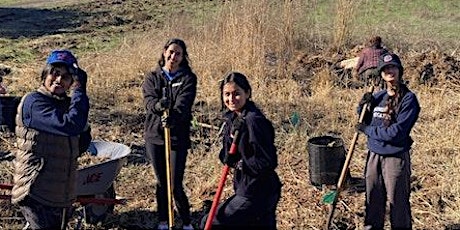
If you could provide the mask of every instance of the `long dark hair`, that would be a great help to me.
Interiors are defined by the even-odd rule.
[[[184,57],[182,61],[179,65],[182,68],[189,70],[191,70],[191,68],[189,62],[190,62],[189,57],[187,50],[187,48],[185,42],[182,40],[177,38],[173,38],[169,40],[168,40],[164,46],[163,48],[164,48],[162,52],[160,58],[158,62],[159,66],[162,67],[165,65],[165,60],[164,51],[168,49],[170,45],[175,44],[176,44],[182,48]]]
[[[403,83],[402,79],[400,77],[400,80],[398,84],[394,90],[396,92],[394,96],[389,96],[387,99],[386,104],[388,117],[387,120],[386,118],[384,123],[387,128],[391,123],[395,121],[396,117],[399,112],[400,107],[402,98],[409,92],[407,85]]]
[[[248,80],[246,76],[241,73],[237,72],[230,72],[225,75],[225,77],[221,80],[220,84],[221,104],[221,110],[224,111],[225,109],[225,105],[223,99],[223,89],[225,84],[232,82],[239,86],[240,87],[247,93],[249,93],[249,99],[247,100],[250,100],[252,93],[252,89]]]

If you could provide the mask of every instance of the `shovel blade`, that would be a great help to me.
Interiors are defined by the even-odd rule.
[[[330,191],[324,195],[322,199],[322,203],[327,204],[332,204],[334,201],[337,195],[337,193],[334,189],[334,191]]]

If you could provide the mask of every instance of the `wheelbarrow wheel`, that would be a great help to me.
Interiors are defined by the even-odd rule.
[[[92,224],[96,224],[104,221],[108,214],[113,212],[114,208],[114,204],[106,204],[108,205],[102,204],[88,204],[84,206],[85,210],[86,217],[85,219],[86,223]],[[115,199],[116,197],[115,190],[113,184],[104,192],[106,193],[93,195],[90,197],[95,198],[108,198]]]

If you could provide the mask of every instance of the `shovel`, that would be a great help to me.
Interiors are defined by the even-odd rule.
[[[174,225],[174,216],[172,196],[172,185],[171,180],[172,182],[171,175],[172,175],[171,168],[170,156],[171,154],[171,144],[170,131],[170,127],[164,121],[163,125],[164,129],[165,147],[166,174],[167,184],[167,188],[168,210],[168,224],[170,230],[172,230]],[[165,96],[171,99],[170,94],[169,96],[171,84],[172,83],[168,82],[168,88],[163,88],[163,96]],[[169,108],[164,111],[163,116],[163,120],[168,120],[169,116],[169,112],[170,108]],[[171,107],[171,105],[168,106]]]
[[[331,206],[326,226],[326,230],[330,230],[329,229],[331,225],[335,209],[338,199],[340,193],[342,189],[342,186],[348,171],[349,166],[355,147],[356,143],[358,139],[359,133],[360,132],[356,131],[352,140],[351,145],[348,151],[345,162],[340,175],[337,186],[336,185],[336,190],[328,194],[327,193],[323,199],[324,204],[325,203],[331,203]],[[359,123],[363,122],[366,111],[367,110],[369,105],[365,104],[363,107],[359,117]],[[374,89],[374,85],[371,85],[367,91],[372,93]]]

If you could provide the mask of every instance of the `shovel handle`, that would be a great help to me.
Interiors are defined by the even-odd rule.
[[[213,220],[216,213],[218,204],[223,190],[229,170],[229,166],[225,164],[222,170],[221,176],[216,193],[214,197],[212,205],[206,222],[204,230],[209,230],[211,229]],[[237,150],[237,144],[239,137],[239,132],[237,129],[234,134],[234,136],[229,152],[229,154],[235,154]]]
[[[357,141],[359,136],[359,132],[357,130],[354,134],[350,147],[347,154],[345,162],[340,175],[336,190],[336,193],[334,197],[328,217],[327,223],[326,226],[326,230],[329,230],[333,217],[335,209],[338,199],[340,193],[342,189],[342,186],[350,164],[356,144]],[[361,112],[359,118],[359,123],[363,122],[364,118],[364,117],[369,106],[368,104],[364,104]],[[371,85],[368,90],[367,92],[371,92],[372,93],[374,89],[374,85]]]

